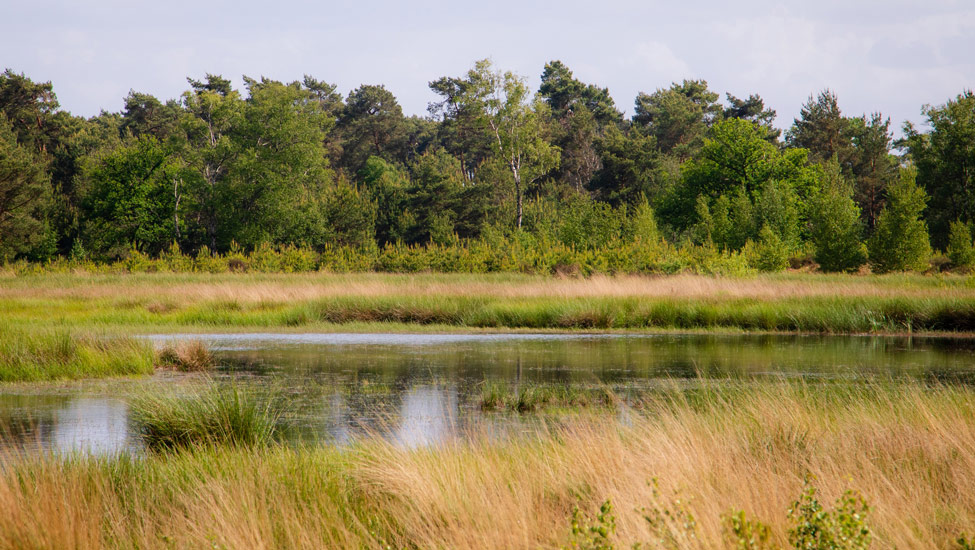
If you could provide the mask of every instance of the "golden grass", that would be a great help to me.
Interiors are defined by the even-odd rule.
[[[347,296],[377,297],[394,296],[485,296],[511,298],[549,297],[577,298],[604,297],[771,299],[806,297],[944,297],[975,298],[975,286],[966,284],[967,278],[954,276],[938,278],[917,275],[873,276],[798,274],[731,278],[686,274],[667,276],[595,276],[587,278],[559,278],[542,276],[437,274],[398,275],[392,274],[303,274],[236,275],[232,274],[42,275],[4,281],[0,286],[0,299],[111,299],[148,301],[153,312],[166,312],[168,302],[226,301],[284,303]]]
[[[159,366],[187,372],[208,370],[214,367],[215,359],[208,346],[199,339],[186,339],[172,342],[165,345],[157,352],[157,362]]]
[[[617,510],[619,547],[650,539],[651,533],[637,508],[667,507],[676,493],[698,519],[695,548],[725,548],[721,516],[737,508],[770,524],[775,543],[787,544],[786,510],[801,492],[804,476],[813,474],[823,502],[828,504],[848,488],[859,489],[873,507],[869,520],[875,535],[874,548],[948,548],[959,533],[975,526],[975,405],[970,390],[916,386],[821,391],[797,384],[773,383],[757,389],[661,399],[649,413],[626,427],[605,416],[579,417],[547,432],[498,442],[485,434],[431,448],[404,449],[374,438],[346,450],[277,448],[250,450],[216,449],[138,459],[5,458],[0,480],[0,548],[46,547],[237,548],[403,547],[436,548],[556,548],[568,542],[570,509],[576,504],[593,511],[606,498]],[[648,480],[658,477],[663,498],[655,502]]]

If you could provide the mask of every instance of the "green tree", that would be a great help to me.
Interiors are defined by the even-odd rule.
[[[852,190],[841,175],[838,163],[834,161],[827,165],[827,172],[823,189],[812,198],[809,209],[810,239],[816,248],[814,258],[823,272],[853,272],[860,268],[867,260],[867,250],[861,239],[862,229],[859,209],[852,197]]]
[[[659,173],[660,161],[655,139],[634,130],[624,131],[611,126],[597,144],[600,157],[601,168],[595,173],[590,185],[595,197],[615,205],[626,204],[637,204],[644,198],[654,201],[662,194],[661,178]]]
[[[695,205],[698,196],[703,195],[710,201],[722,195],[732,197],[738,195],[753,201],[764,193],[782,192],[800,213],[811,191],[818,186],[822,171],[808,164],[805,149],[792,149],[781,151],[765,139],[762,131],[749,121],[741,119],[727,119],[715,124],[698,153],[684,165],[681,183],[672,189],[664,201],[661,210],[666,220],[678,229],[684,229],[696,222]],[[793,229],[779,234],[791,242],[795,242]],[[761,218],[754,228],[755,232],[766,222]],[[784,226],[775,221],[774,226],[784,232]]]
[[[810,96],[806,104],[802,106],[799,118],[794,119],[793,125],[786,134],[786,142],[790,147],[807,149],[811,161],[818,162],[826,162],[835,156],[846,173],[853,152],[849,124],[840,111],[836,94],[828,89],[823,91],[817,97]]]
[[[584,108],[590,112],[595,120],[602,126],[621,123],[623,115],[617,110],[614,102],[607,88],[600,88],[592,84],[586,84],[576,79],[570,69],[560,61],[556,60],[546,64],[542,73],[539,95],[550,107],[555,117],[560,120],[565,118],[580,108]]]
[[[523,213],[523,194],[525,187],[558,166],[560,161],[560,150],[544,139],[542,123],[547,116],[547,105],[539,99],[531,97],[525,81],[512,73],[494,70],[489,60],[480,60],[468,74],[470,85],[467,101],[477,104],[481,119],[493,138],[492,145],[496,157],[510,172],[514,186],[516,206],[516,227],[521,228]]]
[[[0,113],[0,259],[10,259],[29,250],[43,239],[46,231],[44,214],[50,197],[50,184],[43,161],[39,161],[35,152],[17,142],[17,136],[11,124],[4,115]]]
[[[898,161],[890,152],[892,141],[892,135],[889,129],[889,119],[884,119],[878,112],[868,117],[864,116],[848,119],[853,148],[849,173],[854,183],[854,197],[861,210],[862,216],[868,230],[872,231],[875,226],[877,217],[885,204],[886,186],[896,178]]]
[[[460,178],[459,161],[443,150],[422,155],[412,167],[413,180],[408,200],[409,209],[415,217],[415,223],[410,232],[410,241],[416,243],[437,242],[442,244],[452,239],[455,234],[463,238],[477,237],[486,220],[487,210],[487,185],[482,183],[469,183]]]
[[[723,111],[723,119],[741,119],[750,121],[760,130],[764,133],[764,139],[772,143],[777,143],[781,131],[772,125],[776,117],[776,111],[766,107],[763,99],[755,93],[743,100],[727,93],[726,98],[729,104]]]
[[[927,119],[928,131],[922,132],[910,123],[905,124],[905,145],[918,172],[917,180],[931,198],[930,207],[927,211],[927,220],[930,224],[934,243],[940,247],[946,244],[950,223],[957,220],[967,223],[975,222],[975,93],[969,90],[940,106],[926,107],[923,112]]]
[[[359,174],[360,179],[363,183],[364,192],[376,206],[375,236],[379,245],[383,245],[409,239],[407,233],[411,224],[407,216],[406,205],[410,184],[409,177],[406,171],[378,157],[373,156],[368,159]]]
[[[165,250],[182,236],[176,198],[173,191],[173,180],[178,178],[178,167],[163,146],[153,136],[145,135],[131,144],[116,149],[97,159],[90,159],[84,174],[88,188],[82,203],[85,215],[84,240],[89,250],[100,256],[119,257],[132,246],[144,252],[155,255]]]
[[[947,254],[949,259],[954,267],[971,267],[975,262],[975,249],[973,246],[972,235],[969,226],[957,220],[951,223],[949,233],[947,249]]]
[[[900,179],[888,187],[888,198],[887,205],[878,217],[876,229],[868,244],[871,267],[875,272],[882,273],[894,271],[919,271],[927,268],[931,253],[927,225],[921,216],[928,199],[926,192],[916,184],[916,171],[912,168],[906,168],[901,170]]]
[[[718,94],[710,91],[705,80],[685,80],[680,84],[674,83],[668,90],[659,89],[652,94],[639,93],[635,101],[635,111],[632,119],[633,123],[655,138],[658,146],[663,154],[673,154],[682,160],[692,156],[702,144],[709,127],[722,116],[722,107],[717,103]]]
[[[363,85],[349,93],[346,103],[338,122],[337,130],[343,138],[343,151],[340,164],[351,174],[357,173],[371,155],[390,160],[403,159],[407,140],[406,122],[401,107],[393,94],[381,85]]]

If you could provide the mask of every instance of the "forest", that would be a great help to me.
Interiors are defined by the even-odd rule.
[[[785,134],[773,126],[776,116],[757,93],[741,98],[711,90],[705,80],[687,80],[637,96],[628,117],[603,87],[580,81],[560,60],[545,64],[537,91],[525,79],[481,59],[461,76],[445,76],[428,83],[436,98],[425,116],[405,116],[394,95],[382,85],[362,85],[343,97],[336,86],[309,76],[291,83],[245,77],[242,91],[220,75],[188,80],[188,89],[178,98],[165,100],[131,90],[121,110],[83,119],[61,109],[51,82],[36,82],[9,69],[0,76],[0,262],[33,265],[81,261],[96,265],[150,262],[162,257],[182,258],[198,268],[205,259],[230,258],[216,269],[257,266],[262,255],[303,257],[292,269],[496,271],[580,270],[584,272],[773,271],[804,266],[832,272],[966,269],[975,263],[971,231],[975,214],[975,96],[970,89],[942,104],[922,107],[923,127],[905,123],[897,141],[889,119],[878,113],[847,116],[829,89],[811,95]]]

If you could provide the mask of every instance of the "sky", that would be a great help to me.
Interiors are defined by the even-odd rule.
[[[442,76],[462,76],[477,59],[491,58],[497,67],[523,75],[536,89],[545,63],[558,58],[582,81],[608,87],[618,107],[630,116],[637,92],[650,92],[686,78],[705,79],[713,91],[744,97],[757,92],[778,112],[776,127],[788,128],[809,96],[829,87],[837,94],[842,112],[850,116],[880,112],[899,130],[905,120],[923,123],[922,104],[938,105],[975,86],[975,0],[809,0],[667,1],[643,0],[562,1],[498,0],[479,2],[440,0],[333,2],[305,0],[169,0],[50,0],[45,2],[0,0],[0,68],[10,68],[37,81],[52,81],[62,107],[77,115],[92,116],[101,110],[119,111],[129,90],[150,93],[162,99],[176,98],[187,88],[186,77],[201,78],[207,73],[220,74],[242,86],[242,75],[292,81],[306,74],[337,85],[343,95],[362,84],[383,84],[396,95],[406,113],[423,115],[435,97],[426,84]]]

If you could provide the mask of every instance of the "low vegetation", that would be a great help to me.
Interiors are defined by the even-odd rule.
[[[586,537],[602,544],[591,548],[703,548],[957,548],[975,524],[975,401],[971,388],[898,383],[727,382],[720,385],[703,382],[694,392],[663,386],[642,412],[621,423],[612,415],[580,415],[505,435],[475,428],[467,437],[429,447],[408,448],[368,435],[343,448],[290,445],[179,445],[175,452],[114,456],[5,456],[0,479],[0,547],[136,547],[316,548],[327,547],[540,548],[585,547]],[[208,415],[218,408],[204,407],[196,410]]]
[[[146,446],[153,451],[172,450],[194,446],[258,446],[270,444],[280,432],[279,417],[272,403],[239,388],[210,385],[186,395],[167,395],[145,394],[134,400],[131,405],[131,416]]]
[[[196,339],[178,340],[165,345],[158,353],[158,362],[159,366],[171,368],[185,372],[210,370],[215,366],[215,359],[213,354],[205,343]]]
[[[66,328],[25,330],[16,329],[8,327],[0,328],[0,382],[21,381],[36,381],[148,374],[153,372],[154,353],[150,344],[128,336],[108,335],[74,331]]]
[[[46,274],[0,280],[0,322],[29,327],[50,327],[53,318],[65,326],[87,331],[92,325],[121,331],[160,332],[274,329],[335,331],[366,323],[365,330],[415,330],[422,325],[437,330],[478,329],[606,329],[737,330],[834,333],[970,332],[975,329],[975,290],[969,278],[956,276],[925,277],[914,275],[865,276],[790,274],[732,278],[686,275],[667,277],[628,276],[557,279],[520,274],[286,274],[158,274],[130,275]]]
[[[595,387],[580,387],[574,384],[544,384],[526,383],[522,385],[514,385],[502,382],[488,381],[483,384],[480,405],[483,410],[494,411],[515,411],[523,413],[551,409],[578,408],[582,409],[595,408],[604,408],[617,403],[620,398],[607,388]]]

